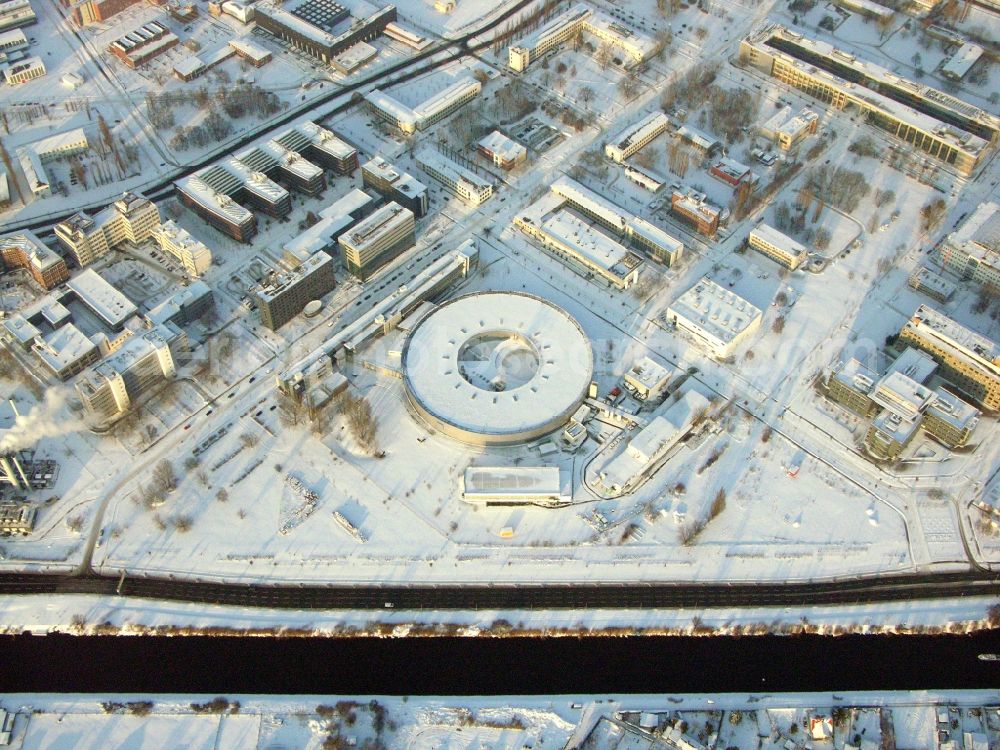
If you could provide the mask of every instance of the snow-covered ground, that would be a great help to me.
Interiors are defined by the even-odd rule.
[[[126,750],[151,747],[180,747],[225,750],[253,747],[316,750],[343,747],[391,748],[486,748],[516,750],[527,747],[554,750],[569,746],[593,749],[672,747],[682,735],[688,743],[703,743],[715,736],[721,745],[749,750],[783,747],[810,739],[814,748],[841,750],[846,745],[880,741],[882,726],[894,730],[894,746],[923,750],[937,747],[938,709],[952,719],[947,729],[961,740],[963,730],[985,738],[990,745],[998,739],[1000,724],[993,691],[944,691],[940,692],[721,694],[594,696],[590,695],[479,697],[302,696],[96,695],[8,694],[0,704],[13,718],[12,745],[20,750],[52,750],[71,747],[75,750]]]
[[[560,142],[499,179],[493,198],[473,209],[450,195],[415,163],[412,140],[390,132],[359,106],[324,123],[358,147],[363,161],[379,153],[430,187],[432,211],[417,223],[418,247],[364,285],[342,271],[318,318],[297,318],[274,333],[240,302],[267,269],[283,268],[282,248],[304,220],[360,184],[360,175],[335,177],[321,197],[295,196],[288,220],[264,220],[252,246],[232,242],[170,198],[160,210],[211,247],[216,262],[204,278],[215,291],[215,314],[188,328],[196,352],[178,382],[146,403],[138,416],[103,437],[80,428],[79,405],[67,389],[49,417],[59,428],[39,440],[40,455],[59,457],[61,472],[32,537],[3,541],[0,569],[72,569],[86,559],[88,535],[96,523],[93,567],[110,575],[172,575],[245,582],[588,581],[778,581],[955,569],[1000,563],[999,537],[968,507],[1000,461],[994,416],[984,416],[967,451],[954,454],[920,436],[898,466],[877,466],[861,454],[862,421],[824,399],[814,384],[839,359],[875,359],[920,303],[929,303],[994,340],[1000,333],[991,311],[973,313],[976,291],[965,285],[951,302],[940,306],[906,285],[913,268],[930,262],[934,243],[981,200],[997,196],[994,162],[968,181],[934,168],[920,180],[892,168],[886,139],[850,117],[728,62],[741,36],[771,6],[711,3],[663,19],[652,0],[600,5],[651,36],[671,25],[675,39],[667,54],[642,72],[629,102],[619,86],[632,74],[612,64],[600,66],[586,45],[564,51],[515,78],[505,68],[506,49],[461,59],[388,89],[403,102],[415,106],[463,75],[485,72],[482,97],[415,138],[419,146],[444,141],[473,160],[478,130],[514,132],[531,119],[552,129]],[[377,424],[378,458],[360,448],[344,417],[329,407],[318,427],[284,418],[273,376],[411,278],[423,267],[471,236],[480,246],[480,269],[448,294],[495,290],[532,292],[567,310],[591,339],[598,392],[603,396],[645,355],[667,365],[672,380],[713,400],[705,432],[670,455],[634,492],[612,500],[590,489],[597,472],[631,436],[609,422],[590,422],[591,436],[577,452],[548,454],[547,439],[508,448],[471,448],[432,430],[411,411],[401,380],[391,375],[405,340],[399,331],[375,342],[344,367],[352,394],[367,399]],[[662,91],[691,67],[718,58],[717,86],[755,96],[758,124],[771,116],[779,99],[820,113],[820,129],[788,157],[805,163],[771,201],[709,240],[672,216],[662,196],[643,191],[600,155],[605,138],[659,106]],[[573,271],[511,225],[515,215],[569,171],[587,186],[684,241],[683,261],[668,269],[647,259],[636,287],[619,292]],[[799,240],[828,233],[822,270],[789,272],[741,244],[755,222],[794,217],[811,173],[828,165],[856,170],[890,199],[877,208],[871,194],[849,213],[829,205],[805,212]],[[678,296],[706,275],[764,311],[762,326],[725,361],[714,360],[665,322],[665,311]],[[460,477],[469,465],[531,466],[556,464],[572,478],[572,505],[561,509],[475,507],[460,500]],[[97,268],[145,310],[177,289],[177,274],[142,247],[109,255]],[[253,74],[290,104],[319,94],[294,55],[277,49],[275,62]],[[646,147],[655,172],[702,189],[724,207],[734,192],[693,161],[684,175],[671,172],[668,134]],[[852,16],[833,37],[881,63],[905,47],[901,29],[880,46],[875,29]],[[166,605],[144,620],[129,603],[110,601],[92,605],[125,628],[198,621],[198,611]],[[949,609],[917,604],[909,611],[919,624],[981,620],[985,607],[979,602]],[[69,622],[64,608],[33,613],[38,600],[7,610],[5,624]],[[764,168],[749,153],[758,142],[749,131],[729,152],[755,169],[765,191],[781,168]],[[190,33],[205,45],[233,32],[235,20],[201,18]],[[102,45],[126,26],[161,12],[137,5],[111,27],[87,31]],[[176,489],[148,502],[153,467],[165,460],[177,476]],[[947,218],[929,234],[921,229],[920,208],[940,196],[947,202]],[[4,312],[14,312],[39,294],[19,281],[0,298]],[[495,7],[461,0],[451,20],[468,26]],[[131,95],[143,97],[157,78],[118,67]],[[423,0],[400,13],[421,28],[441,22]],[[878,158],[856,156],[847,148],[865,134],[882,150]],[[897,608],[873,609],[869,623],[910,622]],[[3,384],[28,407],[40,399],[11,377]],[[522,99],[523,112],[512,118],[501,99]],[[195,107],[179,107],[177,122],[193,122]],[[232,622],[269,621],[259,613],[240,614]],[[688,122],[705,120],[705,107],[691,107]],[[625,617],[638,627],[650,624],[637,612]],[[705,522],[700,534],[685,539],[687,528]],[[169,91],[186,86],[173,79],[160,82]],[[721,492],[725,507],[709,518]],[[379,621],[410,622],[380,612]],[[306,627],[325,621],[308,614]]]

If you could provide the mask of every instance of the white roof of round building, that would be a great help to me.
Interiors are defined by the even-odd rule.
[[[422,321],[408,340],[403,353],[404,379],[409,395],[421,412],[447,427],[449,432],[473,441],[512,442],[531,439],[563,425],[582,402],[592,378],[593,358],[589,340],[577,322],[560,308],[540,298],[525,293],[491,292],[465,295],[442,305]]]

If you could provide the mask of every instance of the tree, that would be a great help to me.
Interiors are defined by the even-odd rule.
[[[223,503],[228,502],[229,498],[228,491],[224,488],[220,488],[216,494],[216,498],[218,502]]]
[[[607,68],[613,58],[613,49],[609,42],[603,42],[597,49],[594,55],[595,60],[601,68],[603,70]]]
[[[177,488],[177,479],[171,462],[166,459],[162,459],[153,469],[152,476],[154,487],[161,492],[170,492]]]
[[[589,86],[584,86],[578,91],[577,95],[578,99],[586,105],[593,101],[595,94],[594,90]]]
[[[782,333],[784,326],[785,322],[785,318],[782,316],[777,316],[774,320],[772,324],[772,331],[776,334]]]
[[[922,220],[922,227],[925,232],[933,232],[938,228],[943,220],[947,210],[947,206],[944,200],[939,197],[927,203],[920,211],[920,215]]]
[[[816,230],[813,241],[814,246],[819,250],[825,250],[829,245],[831,238],[831,234],[829,230],[824,227],[821,227]]]

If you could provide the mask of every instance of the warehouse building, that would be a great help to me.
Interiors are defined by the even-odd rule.
[[[740,57],[743,62],[838,109],[856,108],[865,121],[903,140],[922,152],[952,166],[962,175],[970,175],[983,160],[991,144],[1000,134],[1000,118],[941,91],[903,78],[871,62],[858,60],[853,54],[836,48],[825,42],[811,39],[777,24],[767,23],[741,42]]]
[[[109,53],[116,57],[128,67],[135,69],[179,44],[179,38],[160,23],[156,21],[152,21],[139,27],[110,43],[107,48]]]
[[[26,230],[4,237],[0,237],[0,259],[2,259],[4,269],[22,268],[28,271],[37,283],[44,289],[49,290],[65,282],[69,276],[66,264],[62,257],[48,247],[32,232]]]
[[[112,248],[124,242],[136,245],[149,239],[160,224],[160,214],[155,204],[139,194],[127,192],[92,218],[82,211],[55,225],[54,230],[58,241],[71,252],[80,266],[86,266],[104,255]]]
[[[39,57],[30,57],[5,67],[3,71],[7,85],[15,85],[25,83],[29,81],[46,75],[46,68],[44,62]]]
[[[605,145],[605,154],[614,161],[622,163],[667,130],[669,119],[663,112],[658,111],[648,115],[636,123],[628,126],[620,132]]]
[[[939,374],[972,400],[991,410],[996,410],[1000,405],[1000,352],[995,342],[971,330],[931,308],[922,304],[898,334],[900,343],[922,350],[931,356],[939,366]]]
[[[808,251],[803,245],[774,228],[765,223],[759,223],[749,234],[747,240],[748,246],[767,256],[786,268],[793,271],[799,268],[808,258]]]
[[[533,505],[544,507],[563,507],[572,501],[571,477],[557,466],[545,466],[489,467],[468,467],[464,473],[462,487],[462,499],[467,503],[489,507],[499,507]]]
[[[949,234],[937,249],[937,255],[943,267],[951,271],[964,280],[970,280],[979,285],[1000,291],[1000,205],[994,202],[982,203],[954,232]]]
[[[493,195],[493,183],[432,148],[425,148],[417,154],[416,161],[425,172],[443,185],[446,190],[471,206],[479,206]]]
[[[306,305],[311,301],[320,299],[335,288],[334,259],[325,252],[318,252],[308,258],[293,270],[283,273],[274,273],[262,282],[261,287],[253,292],[258,305],[262,325],[271,330],[277,330],[301,312]]]
[[[666,321],[695,341],[698,346],[717,359],[726,359],[759,328],[762,318],[762,311],[746,300],[711,280],[706,275],[670,305],[666,314]]]
[[[609,461],[598,473],[599,484],[605,493],[618,496],[634,490],[667,455],[691,430],[704,415],[710,406],[709,400],[696,391],[688,391],[678,400],[660,409],[650,422],[631,437],[624,450]]]
[[[418,218],[426,214],[429,207],[429,197],[427,187],[407,173],[402,173],[381,156],[375,156],[362,166],[362,180],[365,187],[370,188],[389,200],[394,201],[407,208]]]
[[[94,270],[89,268],[78,273],[67,282],[66,287],[109,328],[115,331],[121,331],[126,321],[138,312],[136,305]]]
[[[162,251],[174,257],[187,273],[194,277],[198,277],[205,273],[212,265],[212,254],[208,247],[196,239],[186,230],[179,226],[171,219],[154,228],[151,236]]]
[[[415,220],[412,212],[394,202],[390,202],[358,223],[349,231],[338,238],[344,267],[353,275],[362,281],[366,280],[385,263],[415,245]]]

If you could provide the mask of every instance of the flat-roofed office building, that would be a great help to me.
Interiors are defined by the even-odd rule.
[[[415,245],[415,222],[413,214],[410,210],[394,202],[390,202],[358,223],[349,231],[338,238],[344,266],[350,273],[363,281],[368,279],[376,270],[396,256]]]

